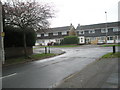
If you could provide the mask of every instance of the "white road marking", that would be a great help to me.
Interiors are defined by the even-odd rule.
[[[0,77],[0,79],[1,79],[13,76],[17,74],[18,73],[14,73],[3,77]]]

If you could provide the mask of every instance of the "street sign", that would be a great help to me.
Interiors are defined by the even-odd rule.
[[[5,32],[0,32],[0,36],[4,37],[5,36]]]

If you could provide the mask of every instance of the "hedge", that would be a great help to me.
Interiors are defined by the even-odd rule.
[[[17,28],[10,26],[6,26],[4,29],[5,34],[4,41],[4,46],[7,47],[23,47],[24,43],[23,45],[23,30],[19,29],[21,28]],[[34,46],[36,41],[36,37],[37,39],[36,34],[36,33],[33,29],[29,28],[28,28],[25,30],[26,32],[25,31],[26,35],[26,42],[27,46]]]
[[[76,36],[65,36],[63,40],[61,42],[62,46],[64,44],[79,44],[79,38]]]

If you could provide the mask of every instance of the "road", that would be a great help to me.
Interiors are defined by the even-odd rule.
[[[109,52],[112,52],[112,48],[110,47],[99,47],[92,45],[88,45],[84,46],[71,48],[60,48],[66,52],[65,54],[58,56],[47,59],[41,60],[36,61],[23,64],[16,65],[12,66],[4,67],[3,70],[3,77],[1,78],[3,81],[3,88],[49,88],[53,87],[60,82],[65,78],[72,74],[73,74],[80,71],[81,70],[89,64],[93,62],[97,59],[101,57],[103,55]],[[54,49],[53,47],[52,49]]]

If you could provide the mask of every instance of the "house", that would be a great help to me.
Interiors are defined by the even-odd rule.
[[[37,34],[37,38],[36,45],[39,45],[37,44],[42,45],[47,45],[49,43],[53,43],[51,42],[56,43],[60,43],[64,36],[68,36],[69,32],[71,26],[63,26],[65,27],[60,27],[50,28],[45,32],[39,32],[38,30]]]
[[[102,23],[98,24],[86,25],[80,26],[79,24],[76,29],[76,30],[78,34],[78,36],[83,36],[86,44],[90,43],[93,44],[108,43],[106,44],[111,43],[120,43],[120,36],[119,38],[120,29],[119,22],[112,22],[108,23]]]
[[[68,36],[70,31],[73,31],[71,32],[75,31],[77,36],[79,37],[79,43],[82,44],[96,44],[111,43],[120,43],[120,36],[119,38],[120,29],[119,22],[112,22],[108,23],[103,23],[88,25],[80,25],[79,23],[77,27],[76,30],[72,24],[70,26],[58,27],[54,28],[50,28],[45,32],[37,32],[37,38],[36,45],[39,44],[43,45],[47,45],[49,43],[60,43],[61,41],[64,37],[64,36]]]

